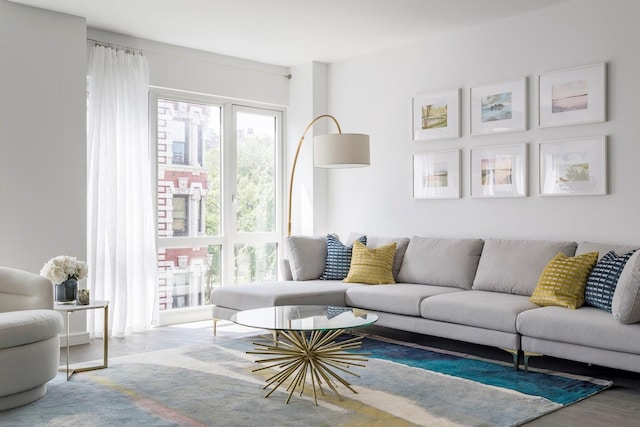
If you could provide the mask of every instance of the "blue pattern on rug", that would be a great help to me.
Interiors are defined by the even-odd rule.
[[[562,405],[571,404],[597,393],[609,387],[611,383],[603,381],[590,381],[543,372],[529,371],[516,371],[512,365],[504,365],[468,357],[432,351],[422,348],[395,342],[393,346],[383,341],[365,338],[362,347],[362,351],[371,352],[373,357],[470,380],[489,385],[514,390],[532,396],[540,396]]]
[[[518,372],[511,367],[415,345],[381,338],[365,338],[361,352],[373,352],[365,367],[352,367],[357,376],[348,378],[359,393],[354,394],[340,386],[344,400],[340,400],[328,390],[319,399],[319,406],[314,406],[309,385],[303,396],[297,395],[285,406],[286,392],[282,390],[265,399],[264,381],[273,371],[254,372],[256,356],[245,353],[253,348],[252,343],[262,338],[245,337],[213,339],[213,343],[182,347],[113,358],[108,369],[78,373],[68,382],[62,372],[50,383],[48,393],[37,402],[18,408],[0,412],[0,425],[9,427],[36,426],[90,426],[94,427],[181,426],[275,426],[282,427],[317,426],[321,427],[350,426],[499,426],[508,427],[517,426],[564,407],[552,399],[554,394],[575,401],[606,388],[606,382],[586,379],[567,379],[560,375]],[[524,391],[534,385],[531,396]]]

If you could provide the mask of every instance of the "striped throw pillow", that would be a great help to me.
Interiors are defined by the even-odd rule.
[[[350,267],[352,255],[352,246],[346,246],[334,235],[327,235],[327,257],[324,270],[320,278],[322,280],[343,280],[348,274]],[[362,236],[357,241],[366,244],[366,236]]]
[[[605,310],[612,313],[612,303],[614,292],[621,274],[627,262],[635,251],[632,251],[624,255],[619,256],[614,251],[610,251],[600,259],[588,277],[585,293],[585,304]]]

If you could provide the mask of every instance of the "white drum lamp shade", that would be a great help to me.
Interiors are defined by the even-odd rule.
[[[369,135],[359,134],[339,133],[337,134],[327,134],[314,137],[314,163],[316,167],[327,168],[348,168],[370,166]]]

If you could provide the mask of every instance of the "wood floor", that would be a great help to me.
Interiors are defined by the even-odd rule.
[[[526,426],[564,427],[569,426],[616,426],[625,427],[640,426],[640,374],[578,363],[547,357],[530,358],[530,366],[589,376],[613,381],[613,386],[609,389],[589,398],[528,423]],[[109,358],[135,353],[208,343],[213,341],[211,321],[155,328],[146,333],[134,334],[123,339],[111,338],[109,344]],[[499,349],[475,345],[373,326],[366,329],[367,333],[377,334],[401,340],[411,341],[426,345],[507,362],[511,362],[511,356]],[[71,347],[70,364],[102,359],[102,339],[97,339],[88,344]],[[218,325],[218,340],[233,336],[248,330],[231,323],[221,322]],[[66,349],[61,349],[61,365],[66,362]]]

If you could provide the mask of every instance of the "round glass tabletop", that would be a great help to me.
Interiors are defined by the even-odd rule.
[[[312,331],[346,329],[371,325],[378,320],[378,316],[361,309],[337,306],[295,305],[297,306],[282,306],[270,307],[241,311],[230,317],[233,322],[245,326],[270,330],[295,331]]]

